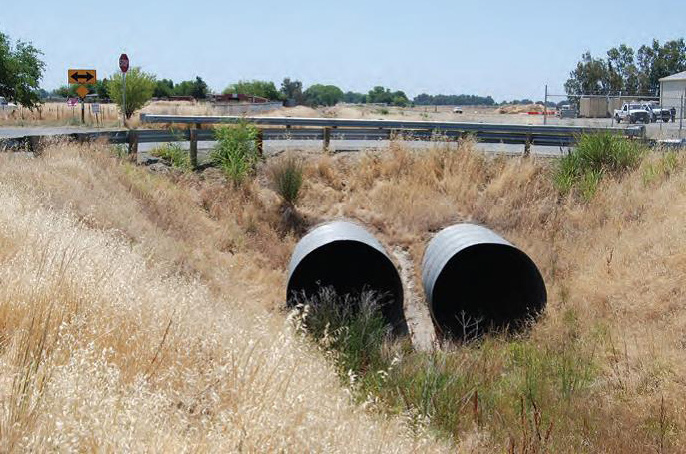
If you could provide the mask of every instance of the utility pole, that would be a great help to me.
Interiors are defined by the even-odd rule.
[[[548,93],[548,86],[546,83],[545,87],[544,104],[544,116],[543,120],[544,120],[543,124],[546,125],[547,123],[547,113]]]

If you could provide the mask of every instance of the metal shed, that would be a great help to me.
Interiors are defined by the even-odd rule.
[[[683,118],[684,112],[684,100],[686,97],[686,71],[685,71],[669,76],[660,79],[660,96],[661,106],[668,109],[675,108],[677,112],[677,118]]]

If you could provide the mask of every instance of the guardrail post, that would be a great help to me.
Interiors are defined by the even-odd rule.
[[[198,153],[197,129],[190,129],[189,133],[190,147],[190,163],[192,170],[196,170],[198,166],[198,158],[197,151]]]
[[[531,135],[528,134],[526,137],[525,147],[524,148],[524,152],[523,156],[525,157],[529,157],[530,155],[531,139]]]
[[[41,147],[40,142],[41,137],[39,136],[28,136],[28,145],[29,151],[34,153],[35,155],[39,155],[41,151]]]
[[[263,152],[263,146],[264,138],[262,129],[259,129],[258,132],[256,140],[256,144],[258,155],[262,158],[264,153]]]
[[[128,130],[128,145],[129,149],[128,149],[131,160],[137,161],[138,145],[138,132],[135,130]]]
[[[329,151],[330,142],[330,138],[331,128],[327,127],[323,127],[323,149],[324,153]]]

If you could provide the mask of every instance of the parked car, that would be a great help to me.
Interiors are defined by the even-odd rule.
[[[661,120],[664,122],[668,122],[671,117],[670,110],[661,108],[657,102],[650,102],[644,104],[644,108],[650,112],[651,112],[651,121],[654,122]]]
[[[454,107],[453,109],[453,113],[463,114],[461,113],[463,113],[463,109],[460,107]]]
[[[647,110],[641,103],[635,102],[630,103],[624,103],[622,109],[618,109],[614,111],[614,118],[619,124],[622,120],[631,124],[639,122],[646,123],[646,124],[651,122],[652,113]]]
[[[557,116],[562,119],[563,118],[576,118],[578,117],[578,113],[576,109],[570,105],[566,104],[561,106],[558,112]]]

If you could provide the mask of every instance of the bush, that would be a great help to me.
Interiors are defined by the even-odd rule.
[[[269,171],[272,187],[282,199],[284,203],[291,206],[295,204],[299,197],[303,179],[303,166],[301,161],[292,155],[275,163],[271,166]]]
[[[332,287],[321,288],[318,294],[310,298],[303,297],[298,301],[305,329],[315,341],[336,355],[339,374],[344,382],[350,381],[353,375],[368,383],[361,383],[363,389],[371,387],[378,379],[376,372],[388,369],[389,364],[383,353],[383,346],[390,333],[391,328],[382,315],[379,295],[371,291],[365,291],[358,295],[338,295]]]
[[[182,148],[179,144],[174,143],[172,144],[168,144],[154,149],[151,153],[154,156],[158,157],[173,167],[185,170],[190,168],[190,157],[188,152]]]
[[[259,157],[256,141],[258,136],[258,131],[256,127],[245,122],[235,125],[216,127],[214,134],[218,143],[210,154],[210,158],[213,164],[218,166],[232,181],[236,185],[240,185],[248,175],[254,173]]]
[[[612,133],[599,133],[601,134],[583,135],[576,147],[572,152],[561,159],[554,177],[556,188],[564,195],[575,189],[586,200],[592,198],[600,181],[607,175],[616,177],[638,166],[647,148],[642,143],[630,140]]]
[[[131,117],[135,111],[144,106],[146,102],[152,98],[156,85],[156,80],[154,75],[143,72],[139,67],[134,67],[127,72],[126,79],[126,108],[125,115],[127,119]],[[107,81],[107,91],[112,101],[116,103],[121,109],[123,100],[123,78],[121,73],[118,72]]]

